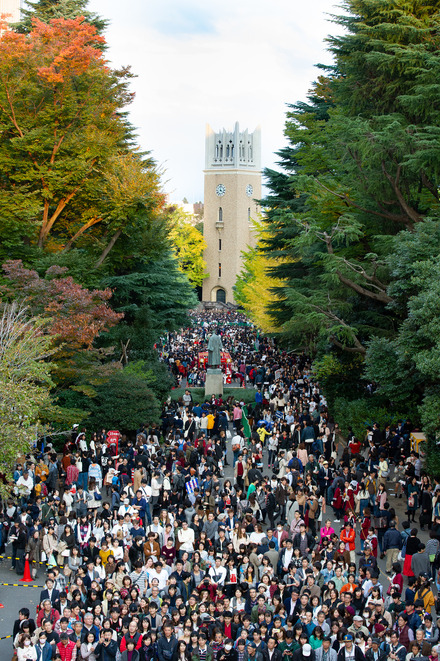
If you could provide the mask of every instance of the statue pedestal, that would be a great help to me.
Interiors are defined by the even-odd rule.
[[[205,385],[205,397],[210,397],[213,395],[223,395],[223,374],[220,368],[208,368],[207,371]]]

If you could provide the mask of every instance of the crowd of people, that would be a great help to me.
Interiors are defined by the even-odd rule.
[[[141,424],[133,438],[122,436],[116,445],[105,431],[74,429],[59,454],[50,444],[19,460],[14,476],[16,496],[3,504],[1,531],[2,554],[12,556],[11,569],[21,575],[28,560],[34,578],[44,580],[36,613],[21,607],[12,633],[16,661],[386,661],[438,660],[439,622],[436,615],[440,529],[440,485],[425,474],[421,459],[410,447],[411,422],[403,420],[393,427],[371,426],[362,439],[342,438],[305,355],[286,354],[248,325],[240,313],[197,312],[192,327],[166,338],[159,355],[181,379],[194,372],[199,351],[205,350],[208,336],[215,328],[232,359],[237,379],[252,392],[252,404],[215,395],[206,401],[195,401],[189,388],[177,402],[170,398],[164,407],[160,424]],[[399,521],[399,506],[405,516]]]

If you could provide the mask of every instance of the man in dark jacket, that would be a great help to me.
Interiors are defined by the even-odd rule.
[[[262,653],[262,657],[263,661],[282,661],[283,656],[281,651],[276,648],[276,641],[274,637],[270,637],[267,642],[267,646]]]
[[[343,636],[344,647],[339,650],[338,657],[338,661],[348,661],[348,659],[352,659],[354,654],[354,661],[365,661],[365,657],[363,653],[359,647],[353,643],[353,637],[350,633]]]
[[[315,544],[315,540],[312,534],[306,532],[306,528],[305,524],[300,524],[300,532],[295,535],[293,539],[293,548],[299,548],[303,556],[311,552]]]
[[[387,655],[385,651],[380,649],[380,638],[372,638],[372,646],[367,652],[365,656],[366,661],[386,661]]]
[[[177,639],[173,633],[173,628],[167,624],[163,629],[165,634],[158,640],[157,647],[157,655],[158,661],[171,661],[173,657],[178,644]]]
[[[112,630],[106,630],[101,632],[99,641],[95,649],[94,653],[98,661],[115,661],[118,650],[117,642],[112,640]]]

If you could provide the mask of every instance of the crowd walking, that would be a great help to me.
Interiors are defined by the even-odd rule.
[[[1,553],[12,557],[11,570],[22,575],[27,560],[34,578],[44,581],[36,613],[23,604],[13,628],[13,648],[17,661],[253,661],[410,661],[421,658],[437,661],[440,622],[437,618],[437,590],[439,586],[440,483],[427,477],[420,455],[411,448],[412,425],[409,420],[381,429],[377,423],[366,429],[364,438],[342,437],[306,355],[287,354],[255,330],[240,313],[196,312],[192,326],[166,338],[158,351],[180,383],[200,385],[204,380],[200,357],[213,330],[221,335],[223,347],[231,359],[227,369],[234,383],[253,394],[250,404],[238,397],[194,398],[190,386],[181,398],[165,402],[160,423],[141,420],[136,434],[114,440],[106,430],[74,429],[59,453],[49,444],[17,462],[13,497],[2,504]]]

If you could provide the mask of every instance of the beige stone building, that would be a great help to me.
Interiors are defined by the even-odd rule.
[[[208,124],[206,131],[206,158],[204,174],[204,235],[207,245],[204,255],[209,275],[203,282],[202,301],[234,302],[233,288],[242,267],[241,252],[256,244],[253,229],[253,219],[257,219],[258,211],[257,200],[261,199],[261,132],[259,126],[251,133],[247,130],[241,131],[237,122],[233,131],[214,132]]]
[[[21,0],[0,0],[0,15],[8,14],[7,19],[8,22],[15,23],[20,20],[20,13],[22,2]]]

